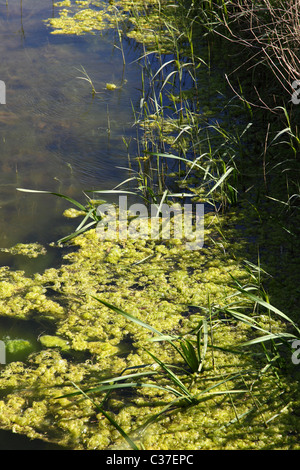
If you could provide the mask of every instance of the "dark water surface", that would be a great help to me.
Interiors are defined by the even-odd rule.
[[[117,47],[117,38],[112,30],[101,35],[71,36],[52,35],[44,21],[56,13],[52,0],[0,0],[0,79],[6,84],[6,104],[0,104],[0,248],[10,247],[20,242],[24,243],[31,242],[48,243],[56,240],[69,233],[69,221],[62,216],[62,212],[71,205],[53,196],[19,193],[17,187],[59,192],[85,202],[82,190],[99,189],[111,189],[125,179],[124,171],[115,167],[127,166],[127,151],[122,138],[134,136],[132,105],[139,102],[139,65],[131,62],[138,57],[134,50],[126,50],[127,63],[124,68],[121,54]],[[31,271],[40,270],[54,262],[56,253],[50,249],[49,254],[29,263],[27,259],[0,253],[0,265],[6,265]],[[98,93],[93,97],[90,83],[77,77],[84,77],[82,66],[86,70]],[[106,89],[106,83],[113,83],[121,87],[111,92]]]

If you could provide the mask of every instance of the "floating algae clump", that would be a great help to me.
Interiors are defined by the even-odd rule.
[[[26,256],[30,258],[35,258],[41,255],[45,255],[47,252],[45,248],[41,245],[37,243],[28,244],[24,244],[20,243],[10,248],[0,248],[0,251],[12,254],[13,255],[21,255]]]
[[[126,35],[138,42],[147,43],[148,47],[155,48],[157,44],[155,30],[161,31],[163,27],[158,13],[160,10],[160,2],[156,0],[138,1],[118,0],[109,2],[98,0],[76,1],[68,0],[54,3],[59,16],[50,18],[46,22],[51,29],[51,34],[77,35],[90,34],[94,34],[98,31],[104,31],[110,28],[114,28],[126,25],[127,30]],[[164,33],[166,36],[161,52],[173,52],[170,39],[170,31],[165,26]],[[163,0],[162,3],[172,5],[173,1]]]
[[[10,339],[8,338],[5,340],[6,358],[8,362],[12,361],[25,360],[29,354],[33,352],[35,349],[34,345],[29,341],[24,339]]]
[[[55,18],[50,18],[47,22],[52,29],[52,34],[65,34],[80,35],[88,33],[92,34],[96,31],[102,31],[115,26],[115,19],[117,12],[116,8],[104,1],[98,0],[92,0],[81,2],[68,1],[64,2],[58,2],[53,5],[59,9],[59,16]]]
[[[42,345],[47,348],[58,348],[62,350],[63,351],[68,351],[69,349],[68,342],[61,338],[56,336],[46,335],[44,335],[39,337],[39,339]]]
[[[97,386],[101,380],[112,381],[114,377],[140,370],[148,370],[153,374],[140,380],[149,386],[111,393],[107,399],[108,410],[127,433],[134,431],[176,398],[170,391],[154,388],[155,385],[168,386],[170,382],[157,365],[153,368],[153,362],[146,350],[168,364],[181,368],[180,377],[193,396],[204,396],[196,405],[185,407],[185,400],[174,414],[163,416],[137,438],[146,449],[214,449],[249,448],[268,447],[270,440],[277,447],[292,448],[297,446],[295,436],[283,432],[288,423],[285,411],[273,420],[279,409],[285,409],[289,389],[283,397],[281,388],[275,386],[271,368],[256,381],[255,369],[261,370],[259,358],[254,363],[248,355],[233,354],[233,345],[248,339],[252,329],[235,323],[211,319],[209,350],[205,359],[202,373],[198,377],[189,374],[179,354],[165,342],[149,342],[154,334],[97,302],[95,297],[105,300],[148,324],[164,334],[187,334],[196,329],[205,315],[209,296],[216,304],[223,305],[225,296],[235,292],[231,285],[231,274],[242,282],[248,280],[248,274],[229,255],[213,244],[198,251],[186,251],[181,241],[128,240],[120,246],[117,242],[98,240],[95,230],[91,230],[75,240],[78,249],[64,256],[64,262],[59,269],[52,268],[26,279],[22,272],[13,272],[6,268],[0,270],[0,281],[10,286],[9,297],[5,297],[5,290],[0,291],[0,314],[12,318],[34,319],[51,325],[51,331],[40,336],[41,350],[30,353],[24,362],[12,362],[2,367],[0,374],[0,427],[75,449],[102,449],[123,447],[124,442],[116,430],[103,416],[96,407],[105,397],[101,394],[93,394],[93,401],[66,395],[75,391],[74,384],[81,389]],[[210,396],[206,390],[211,387],[220,393]],[[250,399],[254,396],[260,406],[256,407]],[[237,390],[231,399],[227,392],[231,390]],[[248,417],[248,422],[241,424],[244,415]],[[263,421],[272,423],[266,428]]]
[[[116,85],[112,83],[106,83],[106,89],[110,90],[114,91],[113,90],[117,89],[117,85]]]
[[[64,309],[56,302],[52,300],[46,295],[48,289],[44,285],[36,283],[34,279],[25,277],[23,271],[12,271],[5,267],[0,267],[0,316],[3,317],[23,319],[29,319],[33,317],[37,311],[40,319],[44,318],[53,321],[57,316],[59,317],[64,314]]]
[[[86,212],[78,210],[74,208],[69,208],[64,211],[63,216],[67,218],[76,218],[80,216],[84,216]]]

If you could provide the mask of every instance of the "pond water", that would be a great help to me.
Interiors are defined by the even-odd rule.
[[[70,206],[67,202],[53,196],[20,193],[16,187],[59,192],[84,202],[83,190],[111,189],[125,179],[123,170],[116,167],[127,167],[127,150],[122,137],[129,139],[134,135],[132,106],[139,102],[139,66],[135,61],[138,53],[127,46],[125,68],[113,30],[102,34],[79,36],[52,35],[44,20],[55,15],[55,8],[52,0],[0,0],[0,79],[6,84],[6,104],[0,104],[0,248],[10,247],[18,243],[38,242],[46,244],[56,240],[69,233],[69,221],[62,216],[63,211]],[[50,248],[47,255],[33,260],[0,252],[0,264],[23,269],[27,272],[41,270],[56,263],[56,251]],[[84,77],[83,67],[98,93],[93,96],[90,83],[77,77]],[[113,91],[106,89],[106,83],[114,83],[119,87]]]

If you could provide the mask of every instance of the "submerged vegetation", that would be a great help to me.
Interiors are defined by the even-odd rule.
[[[205,244],[201,250],[189,251],[180,239],[161,240],[137,239],[99,241],[94,227],[101,220],[94,197],[105,193],[99,188],[84,204],[61,194],[38,191],[48,197],[61,197],[76,207],[66,210],[67,217],[83,216],[73,233],[58,241],[74,248],[63,257],[63,265],[26,278],[23,273],[3,267],[0,271],[0,317],[7,320],[34,321],[39,332],[39,348],[2,367],[0,378],[0,427],[75,449],[135,448],[153,449],[299,449],[299,395],[297,366],[292,362],[293,342],[300,339],[299,316],[299,152],[300,138],[298,126],[299,110],[290,98],[294,90],[288,83],[298,77],[297,63],[299,27],[293,12],[297,2],[272,2],[265,0],[255,1],[249,17],[248,2],[180,0],[176,2],[154,0],[125,2],[60,2],[58,17],[47,21],[55,34],[96,34],[108,27],[115,29],[125,66],[124,40],[139,43],[142,84],[140,106],[132,112],[137,132],[135,156],[131,152],[131,144],[124,139],[128,152],[127,177],[110,194],[131,194],[135,199],[156,205],[158,215],[164,202],[186,201],[205,204]],[[272,20],[277,26],[283,8],[287,11],[285,27],[292,31],[286,43],[280,42],[282,30],[271,28]],[[290,71],[282,84],[279,47],[283,48]],[[83,70],[94,99],[100,99],[87,72]],[[44,254],[43,249],[37,243],[31,255]],[[253,17],[260,27],[254,29]]]

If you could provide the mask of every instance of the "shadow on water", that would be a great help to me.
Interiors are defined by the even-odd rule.
[[[0,450],[65,450],[65,449],[57,445],[47,443],[41,440],[36,439],[32,440],[26,437],[7,431],[0,430]]]

